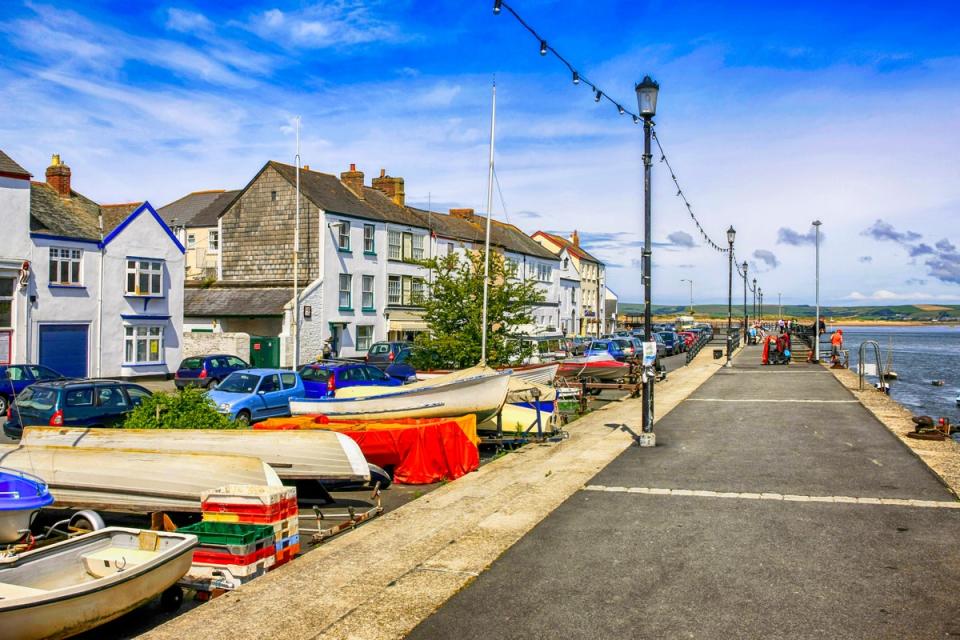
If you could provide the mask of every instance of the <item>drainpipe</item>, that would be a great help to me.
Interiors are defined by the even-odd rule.
[[[98,226],[100,239],[99,248],[99,259],[98,293],[97,310],[97,357],[96,378],[102,377],[102,311],[104,269],[104,254],[105,248],[103,245],[104,231],[102,209],[98,214]]]

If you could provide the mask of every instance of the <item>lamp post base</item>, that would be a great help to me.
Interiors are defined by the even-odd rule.
[[[651,432],[642,432],[636,435],[637,446],[642,447],[656,447],[656,437],[655,433]]]

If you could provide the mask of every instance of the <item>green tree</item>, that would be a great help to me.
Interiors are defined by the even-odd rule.
[[[463,368],[476,365],[481,359],[484,252],[479,250],[462,257],[455,253],[436,259],[427,260],[423,264],[434,272],[434,278],[426,299],[422,301],[429,330],[417,336],[411,357],[414,366],[421,369],[442,368]],[[516,277],[516,268],[497,252],[492,252],[489,267],[487,361],[492,366],[514,363],[530,355],[533,345],[515,339],[519,328],[533,323],[532,311],[535,305],[543,301],[543,294],[532,281],[522,281]]]
[[[170,393],[158,392],[147,398],[133,410],[124,423],[124,428],[137,429],[225,429],[236,428],[234,423],[225,416],[216,411],[216,407],[203,390],[188,388],[180,392]]]

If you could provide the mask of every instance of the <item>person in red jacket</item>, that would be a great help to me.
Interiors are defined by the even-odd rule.
[[[831,362],[835,365],[839,363],[840,359],[840,355],[843,345],[843,338],[842,329],[837,329],[831,337]]]

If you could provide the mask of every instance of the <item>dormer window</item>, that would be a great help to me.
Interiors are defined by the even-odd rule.
[[[50,285],[77,286],[81,285],[81,271],[82,249],[50,247],[49,252],[49,281]]]

